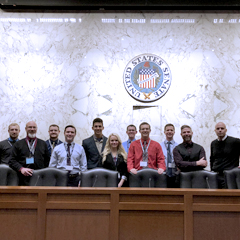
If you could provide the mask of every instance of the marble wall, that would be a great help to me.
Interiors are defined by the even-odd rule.
[[[240,13],[232,12],[222,13],[204,12],[200,13],[154,12],[135,13],[131,12],[91,12],[73,13],[5,12],[0,9],[0,115],[0,139],[8,137],[7,128],[10,122],[18,122],[21,127],[21,137],[25,136],[25,124],[30,120],[35,120],[38,125],[38,137],[48,139],[48,126],[53,123],[58,124],[62,130],[60,139],[64,139],[63,130],[67,124],[74,124],[78,130],[76,142],[81,143],[83,139],[92,134],[91,125],[94,117],[101,117],[104,121],[105,128],[104,133],[107,137],[111,132],[118,132],[122,139],[126,139],[125,129],[127,125],[133,123],[138,126],[141,121],[148,121],[152,126],[152,138],[160,142],[164,139],[163,128],[165,124],[171,122],[176,126],[175,140],[181,143],[180,126],[188,123],[194,131],[193,140],[204,146],[209,159],[209,147],[212,140],[216,138],[214,128],[216,122],[223,121],[227,124],[228,134],[236,137],[240,135],[240,18]],[[145,103],[139,102],[131,97],[124,88],[123,79],[123,71],[129,61],[136,56],[145,53],[149,53],[157,55],[166,61],[171,69],[172,81],[169,91],[160,99],[151,103]]]

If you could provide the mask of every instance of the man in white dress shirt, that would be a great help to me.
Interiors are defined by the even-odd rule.
[[[167,187],[170,188],[174,188],[178,187],[178,182],[176,178],[176,168],[173,156],[173,149],[179,144],[174,141],[173,137],[175,133],[175,128],[173,124],[169,123],[165,125],[164,129],[164,133],[166,137],[166,138],[162,143],[161,141],[161,146],[164,154],[166,167],[167,183]]]
[[[68,171],[68,186],[76,187],[79,186],[80,177],[82,172],[87,170],[87,162],[85,152],[82,146],[74,142],[74,139],[76,135],[76,129],[73,125],[69,125],[65,127],[64,134],[65,138],[65,142],[60,144],[55,147],[50,160],[49,167],[53,167],[64,170]]]

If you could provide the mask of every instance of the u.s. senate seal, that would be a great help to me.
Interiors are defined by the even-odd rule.
[[[170,69],[167,63],[163,59],[158,56],[151,54],[142,54],[135,57],[131,60],[129,62],[125,68],[123,76],[123,80],[125,88],[130,95],[135,99],[142,102],[152,102],[157,100],[164,96],[168,90],[171,84],[172,78]]]

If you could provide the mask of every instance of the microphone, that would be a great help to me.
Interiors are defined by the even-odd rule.
[[[40,176],[38,174],[37,179],[35,185],[36,187],[39,180]]]
[[[209,190],[210,188],[211,190],[209,183],[209,181],[207,180],[209,180],[207,176],[206,178],[206,182]]]
[[[149,188],[151,188],[151,180],[153,179],[149,178]]]
[[[95,179],[93,184],[92,187],[95,187],[95,185],[97,181],[98,175],[95,175]]]

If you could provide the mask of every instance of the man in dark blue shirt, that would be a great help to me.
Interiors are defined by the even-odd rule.
[[[48,130],[50,138],[46,141],[49,153],[50,157],[53,151],[54,147],[62,143],[62,141],[58,139],[60,132],[59,126],[55,124],[53,124],[49,126],[49,132]]]

